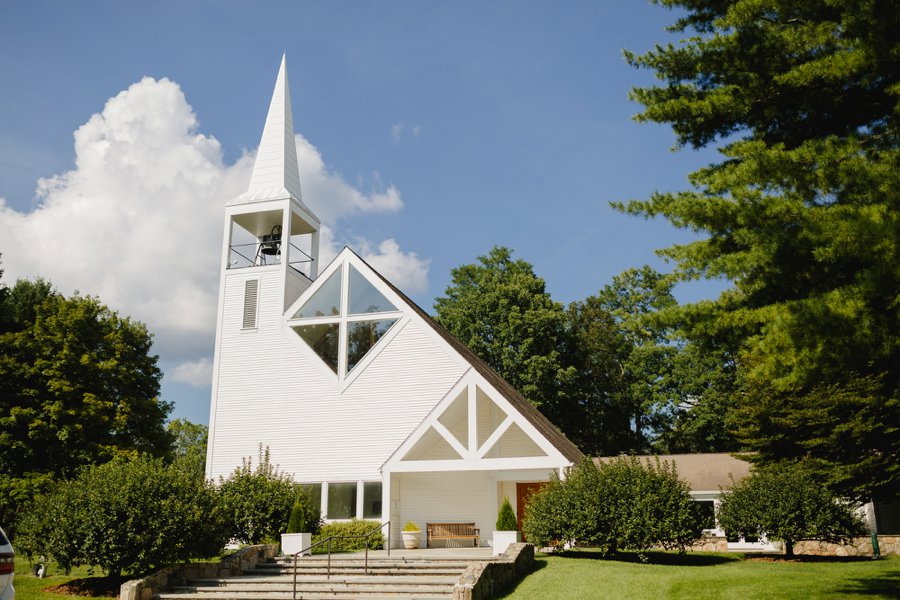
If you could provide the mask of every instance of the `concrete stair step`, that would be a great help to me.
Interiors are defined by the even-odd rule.
[[[433,568],[427,567],[422,567],[410,569],[402,567],[391,567],[385,566],[373,567],[371,564],[368,570],[369,574],[424,576],[460,575],[465,569],[464,567]],[[279,571],[263,569],[253,569],[245,571],[247,576],[276,578],[293,576],[293,570],[283,570]],[[353,575],[364,574],[365,570],[363,567],[341,567],[331,566],[331,575]],[[328,571],[327,567],[308,567],[297,570],[298,575],[325,575]]]
[[[189,594],[169,592],[153,596],[153,600],[196,600],[207,598],[214,600],[358,600],[362,598],[369,600],[394,600],[406,598],[410,599],[427,600],[441,598],[453,598],[452,592],[417,592],[410,594],[375,592],[371,593],[355,591],[351,593],[342,592],[324,593],[305,592],[301,595],[298,591],[296,599],[292,596],[291,592],[250,592],[243,594]]]
[[[425,576],[415,575],[411,576],[401,575],[356,575],[348,577],[332,576],[330,579],[323,575],[302,576],[298,575],[297,583],[331,583],[335,582],[350,583],[392,584],[403,585],[409,584],[422,585],[454,585],[458,580],[459,576]],[[272,578],[268,577],[251,577],[239,576],[237,577],[189,580],[184,587],[247,586],[293,586],[293,577]]]

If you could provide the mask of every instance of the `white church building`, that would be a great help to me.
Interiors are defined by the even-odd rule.
[[[480,530],[479,545],[489,546],[500,503],[508,496],[520,519],[524,499],[541,482],[583,458],[581,452],[509,384],[348,247],[326,266],[318,263],[320,221],[303,202],[285,63],[282,59],[248,191],[226,204],[207,459],[207,477],[226,477],[247,457],[256,458],[260,444],[269,448],[272,461],[311,491],[327,521],[362,518],[392,523],[391,547],[400,547],[400,529],[411,520],[424,531],[426,523],[473,522]]]

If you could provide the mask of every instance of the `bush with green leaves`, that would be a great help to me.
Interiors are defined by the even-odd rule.
[[[318,533],[323,523],[320,511],[305,490],[298,489],[291,512],[286,532],[289,533]]]
[[[74,480],[58,484],[53,491],[36,499],[24,511],[16,537],[17,549],[28,557],[45,556],[54,560],[67,570],[76,565],[97,565],[111,574],[129,573],[138,574],[155,567],[192,558],[213,557],[221,551],[229,537],[223,513],[219,507],[215,488],[190,470],[177,465],[165,465],[162,460],[143,455],[130,459],[120,458],[101,465],[82,469]]]
[[[298,489],[293,482],[291,476],[279,470],[278,466],[272,463],[268,447],[264,448],[260,444],[257,464],[254,468],[251,456],[244,458],[241,465],[226,479],[219,478],[219,491],[223,507],[229,521],[232,537],[241,543],[254,544],[274,541],[286,530],[294,501],[298,493]]]
[[[742,481],[735,483],[723,493],[718,513],[719,524],[728,534],[746,537],[766,537],[784,542],[786,556],[793,556],[793,546],[800,540],[820,540],[838,543],[846,541],[853,537],[865,534],[865,527],[849,502],[837,498],[820,483],[814,480],[801,463],[776,465],[758,470]]]
[[[701,537],[702,528],[696,504],[691,498],[687,484],[678,478],[675,468],[671,464],[657,460],[643,462],[634,457],[620,457],[597,465],[588,459],[568,471],[564,480],[554,477],[550,484],[530,498],[523,529],[528,540],[539,545],[556,545],[570,541],[581,546],[598,548],[606,553],[613,553],[619,550],[645,550],[655,547],[683,550]]]
[[[498,513],[498,517],[496,523],[496,531],[518,531],[518,526],[515,513],[514,513],[508,497],[505,497],[500,509]]]
[[[349,521],[341,521],[328,523],[322,526],[318,534],[313,536],[314,544],[331,536],[363,536],[377,529],[383,524],[378,521],[353,519]],[[340,552],[366,549],[366,540],[362,537],[356,537],[348,539],[333,539],[331,547],[332,552]],[[385,540],[382,528],[368,538],[368,549],[383,549]],[[313,550],[315,552],[327,552],[327,543]]]

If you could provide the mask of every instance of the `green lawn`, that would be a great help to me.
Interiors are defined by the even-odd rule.
[[[72,596],[52,593],[41,591],[45,588],[57,585],[76,579],[96,576],[102,574],[97,572],[91,573],[87,567],[74,568],[69,576],[65,576],[61,570],[51,569],[48,576],[40,579],[31,574],[31,566],[26,559],[17,558],[14,580],[14,586],[16,590],[16,600],[60,600],[76,598]],[[105,596],[103,597],[94,597],[93,600],[115,600],[115,597]]]
[[[586,551],[554,556],[537,556],[537,569],[503,597],[509,600],[596,599],[608,598],[617,600],[662,598],[671,599],[785,599],[840,598],[900,599],[900,556],[881,560],[830,560],[791,562],[765,562],[757,560],[743,560],[742,556],[704,553],[679,554],[656,552],[648,553],[649,563],[642,564],[635,555],[627,554],[620,560],[601,559],[595,554]]]

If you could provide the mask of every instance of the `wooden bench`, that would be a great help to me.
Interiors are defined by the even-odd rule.
[[[432,540],[472,539],[475,547],[479,546],[479,537],[480,529],[475,527],[475,523],[426,523],[426,548],[429,548]]]

